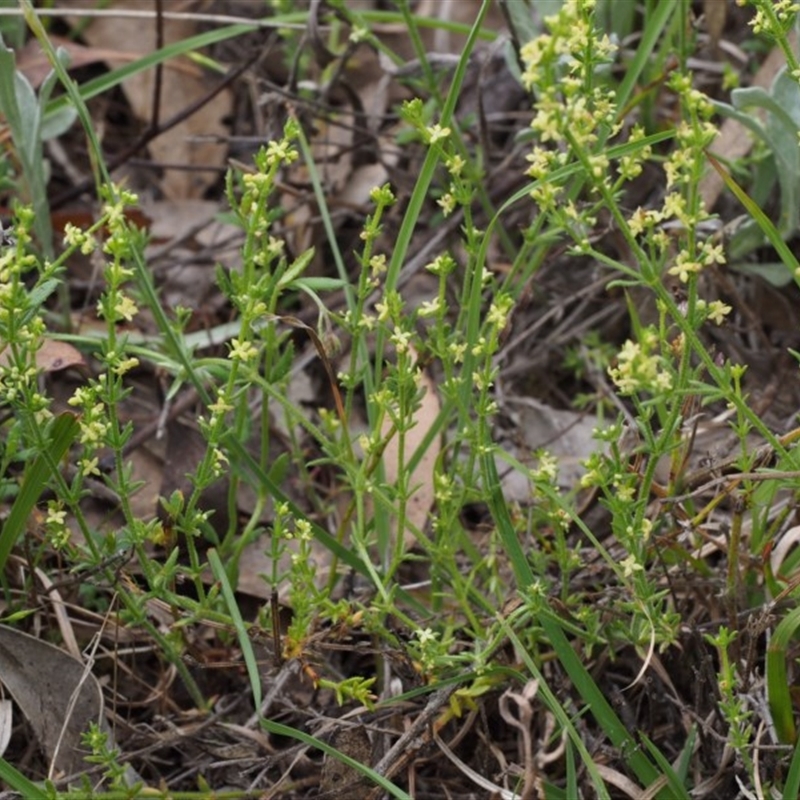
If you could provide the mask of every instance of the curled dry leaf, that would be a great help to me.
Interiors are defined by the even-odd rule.
[[[770,555],[770,564],[773,574],[785,578],[785,575],[781,575],[781,571],[784,563],[791,552],[800,546],[800,526],[794,526],[789,529],[779,538]]]
[[[595,768],[603,781],[613,786],[618,789],[633,800],[644,800],[644,798],[652,796],[649,792],[655,788],[665,788],[666,778],[660,778],[656,785],[649,787],[647,793],[629,778],[620,772],[602,763],[595,763]]]

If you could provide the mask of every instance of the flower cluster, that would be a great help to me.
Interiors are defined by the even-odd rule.
[[[522,77],[523,85],[535,95],[535,114],[531,123],[537,142],[528,158],[530,165],[527,174],[537,182],[530,194],[544,212],[559,212],[560,184],[550,176],[577,156],[594,186],[601,183],[611,189],[611,165],[604,146],[606,139],[619,130],[614,93],[595,79],[598,70],[613,59],[616,49],[609,37],[595,30],[593,23],[594,1],[567,0],[557,14],[544,19],[548,31],[522,47],[520,55],[525,68]],[[626,180],[641,172],[641,161],[650,156],[648,148],[630,152],[619,164],[619,173]]]
[[[641,342],[626,341],[617,357],[617,364],[607,371],[622,395],[630,395],[641,392],[660,394],[672,387],[672,373],[665,360],[658,351],[659,343],[658,333],[651,327],[642,332]]]
[[[106,320],[112,330],[115,323],[132,321],[138,310],[136,303],[122,288],[133,275],[133,271],[124,265],[131,253],[135,236],[125,217],[125,208],[137,202],[137,197],[129,192],[121,192],[115,199],[105,204],[103,215],[109,235],[103,244],[103,252],[111,257],[104,271],[106,290],[101,296],[97,305],[98,316]],[[86,247],[93,239],[88,236],[79,237],[73,232],[69,237],[74,241],[82,241],[81,248]],[[116,336],[112,334],[111,341],[115,340]],[[119,364],[108,364],[113,368]]]
[[[436,151],[448,174],[450,181],[447,190],[440,195],[437,202],[445,217],[450,216],[458,206],[468,208],[473,198],[475,187],[481,178],[473,171],[467,176],[467,162],[459,151],[458,141],[451,128],[440,123],[426,124],[424,106],[419,98],[404,103],[403,118],[415,128],[426,145]]]
[[[27,207],[16,210],[16,224],[14,232],[14,244],[0,253],[0,342],[2,349],[0,360],[0,400],[14,408],[21,408],[33,415],[40,426],[50,417],[49,400],[39,391],[36,355],[44,340],[45,325],[25,283],[27,274],[39,266],[36,257],[26,251],[31,238],[30,231],[33,221],[33,211]],[[53,277],[53,268],[46,265],[40,270],[39,284]]]
[[[800,4],[794,0],[775,0],[759,1],[753,0],[752,4],[756,6],[756,11],[749,23],[756,34],[765,34],[777,38],[785,36],[792,26],[800,8]],[[745,5],[745,0],[738,0],[741,5]]]

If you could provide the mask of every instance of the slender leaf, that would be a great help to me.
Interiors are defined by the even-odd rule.
[[[14,546],[25,530],[32,511],[47,485],[48,480],[75,439],[79,428],[78,417],[74,414],[66,412],[57,417],[52,424],[50,432],[51,437],[46,451],[39,454],[25,471],[21,488],[0,533],[0,571],[1,573]]]
[[[652,741],[642,733],[642,739],[657,765],[661,768],[662,774],[666,779],[669,787],[671,797],[675,800],[690,800],[690,795],[681,780],[676,774],[670,763]]]
[[[0,757],[0,781],[9,787],[22,795],[25,800],[51,800],[51,795],[39,786],[31,781],[27,778],[4,759]]]
[[[737,198],[755,220],[769,241],[778,253],[784,264],[793,276],[800,275],[800,264],[794,254],[783,239],[775,226],[761,209],[738,184],[733,178],[711,154],[707,153],[707,157],[712,166],[718,173],[727,187]]]
[[[557,656],[593,715],[606,733],[613,745],[619,749],[623,757],[642,783],[648,786],[658,779],[659,774],[614,711],[580,659],[564,633],[557,617],[545,610],[538,615],[538,619]],[[502,541],[510,560],[518,586],[522,592],[534,583],[535,577],[522,548],[500,488],[500,482],[492,455],[488,454],[482,458],[484,486],[489,496],[489,504]]]
[[[215,579],[220,583],[222,594],[234,625],[253,693],[254,702],[256,713],[260,711],[262,700],[261,678],[256,659],[246,625],[243,619],[225,569],[215,548],[210,548],[207,553],[208,561]]]
[[[794,608],[777,626],[771,636],[766,655],[766,675],[768,704],[772,715],[772,721],[780,741],[784,743],[794,744],[798,741],[786,664],[788,644],[800,630],[800,608]]]
[[[800,740],[795,744],[788,772],[786,776],[782,794],[783,800],[795,800],[795,798],[800,797]]]
[[[264,718],[261,722],[262,727],[271,733],[281,736],[289,737],[324,752],[328,757],[336,758],[354,769],[372,781],[398,800],[412,800],[411,796],[396,786],[390,781],[377,773],[369,767],[342,753],[332,746],[304,732],[283,724]]]

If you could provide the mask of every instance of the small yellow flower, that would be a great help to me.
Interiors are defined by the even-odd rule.
[[[539,480],[551,483],[555,481],[558,475],[558,462],[555,456],[546,451],[539,452],[539,462],[537,467],[533,472],[532,476],[535,480]]]
[[[618,499],[624,502],[632,502],[634,495],[634,490],[633,486],[627,485],[623,485],[616,487],[616,495]]]
[[[632,577],[635,572],[643,570],[643,566],[638,562],[635,556],[632,554],[620,562],[620,566],[622,567],[623,575],[626,579]]]
[[[640,391],[662,391],[670,388],[671,382],[671,376],[663,367],[662,359],[658,354],[650,351],[656,346],[647,335],[643,335],[641,344],[630,340],[626,341],[619,353],[616,366],[610,367],[608,373],[622,395],[631,394]]]
[[[466,352],[467,343],[461,342],[451,342],[448,346],[448,350],[455,364],[462,363]]]
[[[50,526],[62,526],[65,524],[67,512],[64,508],[57,506],[54,502],[48,505],[48,513],[45,521],[45,525]]]
[[[133,357],[121,360],[113,367],[113,371],[117,376],[121,376],[133,369],[139,366],[139,359]]]
[[[396,348],[398,353],[403,354],[409,351],[412,334],[410,331],[395,330],[390,338]]]
[[[645,226],[647,219],[646,211],[640,207],[638,207],[628,220],[628,224],[631,235],[635,237],[640,235],[645,230]]]
[[[703,257],[703,261],[705,265],[718,264],[722,264],[726,263],[723,247],[722,243],[714,245],[710,242],[704,242],[701,246],[701,250]]]
[[[459,155],[457,154],[447,159],[446,164],[448,171],[452,177],[456,178],[460,176],[466,163],[464,159]]]
[[[209,405],[209,409],[215,416],[224,414],[233,409],[233,405],[226,403],[220,395],[215,402]]]
[[[266,151],[266,162],[270,167],[282,163],[290,164],[298,158],[298,152],[293,149],[288,141],[285,140],[281,142],[270,142]]]
[[[138,312],[138,308],[133,300],[126,295],[120,294],[114,307],[115,321],[118,320],[123,319],[130,322]]]
[[[387,258],[385,254],[375,254],[370,259],[369,264],[372,276],[379,276],[387,271]]]
[[[426,138],[429,145],[448,138],[451,134],[451,129],[448,127],[443,127],[437,123],[426,128]]]
[[[445,217],[449,216],[455,209],[456,205],[456,199],[452,193],[448,192],[440,197],[437,201],[437,203],[442,209]]]
[[[665,197],[661,215],[663,219],[668,219],[672,217],[682,220],[685,215],[686,203],[685,198],[676,192],[672,192]]]
[[[721,325],[725,321],[725,317],[732,311],[732,307],[720,301],[712,301],[708,307],[708,311],[707,318],[717,325]]]
[[[306,542],[310,542],[313,537],[313,533],[310,522],[305,519],[297,519],[295,526],[295,533],[298,540]]]
[[[418,310],[418,316],[424,318],[434,316],[440,311],[440,302],[438,297],[430,301],[423,301]]]
[[[101,475],[98,466],[99,462],[97,456],[90,459],[84,458],[79,461],[79,466],[83,477],[87,477],[91,475]]]
[[[244,362],[257,358],[259,352],[250,341],[241,341],[235,338],[231,340],[231,350],[228,357],[232,360],[238,360]]]
[[[285,241],[270,235],[268,241],[267,248],[266,248],[269,255],[274,258],[278,258],[284,255],[285,247]]]
[[[691,259],[687,253],[681,251],[676,258],[676,263],[668,271],[669,275],[677,276],[682,283],[686,283],[691,275],[699,273],[703,269],[703,264],[699,261]]]

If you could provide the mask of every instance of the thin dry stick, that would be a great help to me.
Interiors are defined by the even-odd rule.
[[[427,730],[444,705],[448,703],[450,698],[457,688],[455,684],[433,693],[425,707],[411,726],[398,740],[375,766],[374,771],[388,779],[401,770],[431,738],[431,734]],[[376,787],[370,795],[370,800],[375,798],[383,791],[380,787]]]

